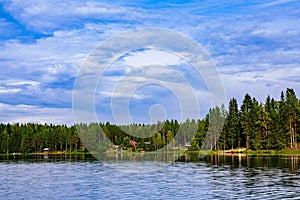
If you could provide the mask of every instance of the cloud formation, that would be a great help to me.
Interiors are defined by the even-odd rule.
[[[10,116],[1,112],[2,122],[15,121],[37,121],[42,118],[52,120],[58,123],[72,123],[71,107],[73,84],[79,69],[91,51],[99,44],[116,34],[136,28],[151,27],[162,27],[181,32],[192,38],[203,46],[217,66],[223,80],[228,98],[237,97],[240,102],[247,91],[263,102],[267,93],[277,98],[281,91],[288,87],[293,87],[298,95],[300,94],[299,82],[300,54],[300,2],[296,0],[260,1],[228,1],[224,2],[213,1],[199,2],[195,1],[171,3],[167,1],[158,3],[153,2],[119,1],[77,1],[73,2],[59,1],[28,1],[15,0],[0,2],[0,104],[10,109]],[[132,65],[139,66],[144,62],[150,64],[173,64],[175,69],[182,73],[183,62],[179,59],[160,52],[156,53],[151,52],[145,53],[129,52],[127,56],[115,62],[115,69],[113,66],[107,77],[108,81],[102,93],[105,98],[111,95],[108,89],[113,81],[120,81],[120,75],[130,71]],[[110,120],[108,110],[104,108],[102,115],[104,120]],[[140,92],[136,97],[146,99],[147,95]],[[195,92],[203,95],[204,90],[200,89]],[[57,116],[61,113],[69,113],[62,117]],[[19,105],[31,107],[24,112],[25,108]],[[191,76],[192,82],[199,81]],[[20,118],[20,113],[25,114],[24,118]]]

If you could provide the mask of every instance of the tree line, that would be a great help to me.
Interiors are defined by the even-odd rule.
[[[44,148],[49,148],[54,151],[73,151],[79,148],[80,144],[80,139],[77,133],[75,126],[68,127],[65,125],[41,124],[36,124],[32,123],[22,124],[17,123],[13,124],[5,124],[1,123],[0,126],[0,153],[7,153],[20,152],[25,153],[42,152]]]
[[[299,141],[299,129],[296,129],[300,119],[300,102],[293,89],[288,88],[285,93],[281,92],[280,100],[277,101],[269,96],[267,96],[265,103],[260,103],[253,97],[248,94],[246,94],[240,107],[239,107],[235,98],[231,99],[229,103],[228,114],[227,112],[225,122],[219,142],[219,146],[216,148],[223,149],[245,147],[248,149],[258,150],[265,149],[265,150],[272,149],[277,150],[289,148],[297,148],[297,141]]]
[[[188,119],[183,122],[179,122],[173,119],[149,125],[141,124],[119,125],[98,122],[86,124],[84,123],[71,126],[47,124],[36,124],[32,123],[22,124],[17,123],[13,124],[0,124],[0,153],[9,153],[18,152],[27,153],[42,152],[44,148],[49,148],[53,151],[105,151],[115,145],[130,150],[135,150],[154,151],[163,148],[170,150],[180,147],[187,147],[191,150],[196,151],[201,149],[216,150],[225,150],[246,147],[244,148],[255,150],[276,150],[297,148],[297,143],[300,139],[299,129],[296,128],[300,120],[300,101],[297,97],[293,89],[288,88],[285,92],[281,92],[280,100],[276,100],[268,95],[264,103],[256,101],[256,98],[246,94],[240,107],[235,98],[230,99],[228,109],[223,106],[211,108],[206,116],[202,119]],[[133,147],[131,141],[137,142]]]

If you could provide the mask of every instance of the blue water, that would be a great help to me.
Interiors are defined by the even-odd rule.
[[[300,198],[300,180],[298,162],[299,157],[256,157],[252,158],[230,157],[222,158],[212,157],[202,161],[192,162],[176,162],[149,173],[128,173],[107,166],[96,160],[91,159],[57,158],[41,158],[35,159],[1,159],[0,164],[0,199],[132,199],[228,199],[269,199]],[[135,167],[144,167],[146,172],[148,168],[154,167],[158,164],[154,162],[136,162],[134,163],[118,161],[115,165]]]

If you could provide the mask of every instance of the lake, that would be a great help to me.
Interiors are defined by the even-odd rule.
[[[197,155],[183,157],[178,161],[167,165],[161,162],[140,160],[139,155],[133,160],[122,160],[120,154],[116,154],[115,162],[107,163],[100,162],[90,155],[50,155],[28,156],[0,156],[0,199],[186,199],[271,199],[300,198],[299,156],[266,156],[214,155],[199,159]],[[129,173],[124,170],[129,168],[143,169],[150,172]]]

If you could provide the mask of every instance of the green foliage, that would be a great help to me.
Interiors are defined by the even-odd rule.
[[[241,127],[240,126],[240,113],[239,113],[237,100],[234,98],[229,101],[229,110],[228,115],[226,119],[221,138],[221,142],[223,139],[223,142],[222,149],[226,149],[230,148],[232,149],[236,146],[240,146],[241,139],[240,136]]]
[[[300,147],[296,144],[300,139],[300,130],[296,127],[300,122],[300,101],[297,97],[293,89],[288,88],[285,93],[282,91],[279,102],[268,96],[264,104],[259,102],[248,94],[245,95],[240,108],[238,106],[237,100],[233,98],[229,101],[228,112],[224,106],[211,108],[204,119],[192,120],[188,119],[184,122],[179,123],[177,120],[168,120],[147,125],[143,124],[133,124],[117,126],[109,123],[100,123],[80,124],[72,126],[47,124],[35,124],[31,123],[23,124],[0,124],[0,154],[13,153],[13,152],[30,153],[42,152],[44,148],[49,148],[53,151],[88,151],[102,152],[113,148],[113,145],[117,145],[125,149],[152,151],[157,151],[172,142],[172,147],[179,148],[184,148],[189,147],[190,151],[205,150],[223,150],[240,148],[245,147],[249,150],[280,150],[288,148],[292,149]],[[133,149],[130,140],[137,142],[137,146]],[[167,146],[166,150],[173,150]]]
[[[0,154],[17,152],[26,153],[33,153],[40,152],[46,147],[51,149],[51,151],[64,151],[68,150],[72,151],[76,145],[79,147],[80,139],[78,135],[74,126],[68,127],[65,125],[32,124],[34,123],[21,124],[15,123],[17,124],[0,124]],[[75,142],[73,138],[77,138]]]

